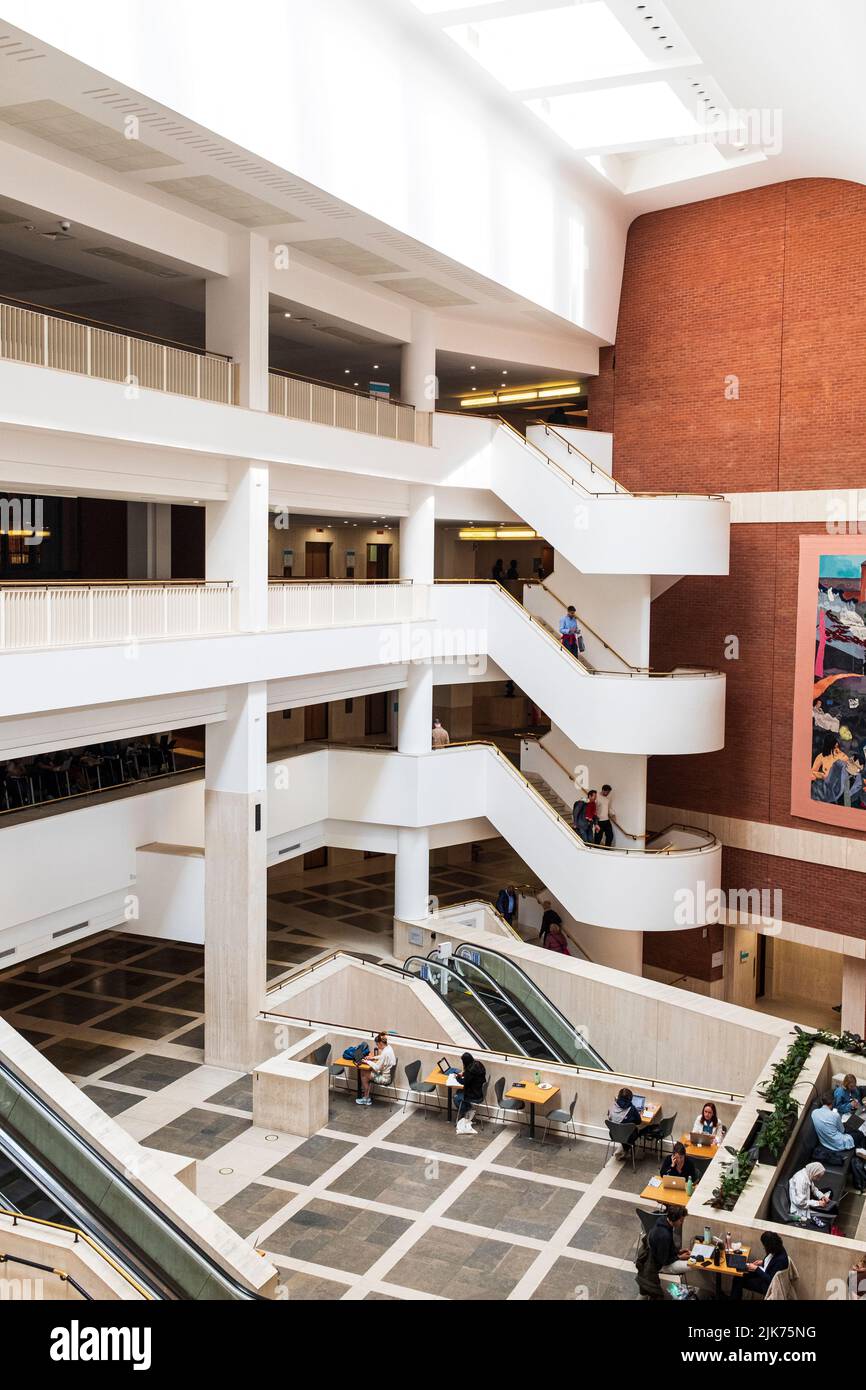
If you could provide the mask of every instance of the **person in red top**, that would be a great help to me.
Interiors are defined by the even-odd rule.
[[[566,938],[560,925],[556,923],[552,923],[547,933],[544,944],[546,949],[558,952],[567,956],[570,954]]]
[[[597,790],[592,788],[588,793],[584,813],[584,819],[587,830],[586,842],[592,846],[597,842],[598,830]]]

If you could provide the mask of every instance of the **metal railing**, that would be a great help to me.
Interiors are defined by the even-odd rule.
[[[272,630],[284,630],[420,620],[427,618],[429,606],[429,586],[415,585],[410,580],[392,581],[320,581],[287,580],[268,583],[268,627]]]
[[[127,334],[113,328],[96,326],[71,314],[63,318],[20,303],[0,302],[0,359],[38,365],[103,380],[225,404],[238,404],[238,364],[225,356]]]
[[[397,401],[378,399],[367,394],[272,369],[269,373],[269,411],[291,419],[332,426],[387,439],[430,446],[432,442],[432,411],[416,411],[414,407]]]
[[[87,644],[224,634],[232,631],[234,623],[234,586],[226,582],[141,582],[109,581],[102,583],[0,584],[0,652]]]
[[[110,1255],[108,1251],[83,1230],[77,1227],[50,1221],[13,1210],[0,1207],[0,1217],[10,1218],[13,1227],[18,1227],[20,1223],[27,1223],[42,1228],[59,1231],[72,1236],[72,1243],[77,1244],[80,1240],[91,1249],[145,1301],[154,1301],[154,1295],[141,1284]],[[94,1298],[67,1272],[42,1264],[27,1260],[12,1254],[5,1253],[0,1256],[2,1262],[12,1262],[53,1273],[62,1280],[67,1281],[88,1301]]]
[[[628,495],[632,495],[627,487],[613,478],[613,475],[596,463],[575,444],[547,422],[543,420],[536,420],[534,424],[543,426],[546,434],[551,434],[561,442],[567,449],[569,454],[576,453],[586,464],[592,473],[597,473],[609,481],[612,485],[611,491]]]

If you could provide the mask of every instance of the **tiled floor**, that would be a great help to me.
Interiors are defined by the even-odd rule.
[[[7,1019],[143,1145],[196,1158],[198,1194],[245,1238],[267,1251],[282,1273],[284,1297],[295,1299],[576,1299],[637,1297],[631,1253],[638,1234],[634,1182],[613,1160],[603,1168],[605,1146],[594,1140],[530,1142],[519,1127],[488,1124],[478,1136],[458,1137],[441,1112],[424,1113],[379,1099],[372,1107],[356,1107],[353,1093],[332,1092],[329,1126],[311,1139],[268,1132],[253,1125],[250,1077],[203,1064],[203,949],[117,933],[72,945],[51,964],[45,958],[0,976],[0,1007]],[[369,916],[390,917],[393,869],[388,859],[306,875],[303,889],[272,884],[269,938],[270,965],[283,971],[340,945],[375,959],[387,958],[388,937],[367,925]],[[513,858],[491,846],[481,864],[435,870],[432,888],[443,902],[493,896],[503,880],[520,876]],[[309,911],[324,905],[340,912],[333,916]]]

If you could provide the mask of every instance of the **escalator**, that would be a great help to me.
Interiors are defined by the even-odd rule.
[[[259,1300],[263,1297],[234,1278],[118,1167],[67,1121],[4,1060],[0,1063],[0,1210],[22,1217],[22,1230],[28,1222],[46,1222],[76,1231],[148,1300]]]
[[[435,951],[426,957],[414,956],[404,961],[403,972],[428,983],[485,1050],[504,1052],[541,1061],[561,1062],[601,1070],[611,1070],[608,1065],[524,972],[505,956],[497,952],[463,945],[446,961],[438,959]]]

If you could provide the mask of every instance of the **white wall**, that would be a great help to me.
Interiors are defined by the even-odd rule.
[[[121,8],[102,0],[72,9],[57,0],[6,0],[4,19],[189,119],[557,313],[608,343],[614,338],[628,215],[620,197],[592,172],[567,159],[555,139],[491,85],[477,80],[471,66],[446,40],[433,36],[409,6],[377,0],[259,0],[241,14],[230,0],[213,0],[203,24],[198,6],[176,5],[167,0],[131,0]]]

